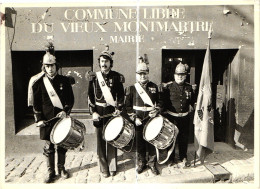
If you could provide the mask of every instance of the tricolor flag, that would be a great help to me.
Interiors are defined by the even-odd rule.
[[[202,72],[199,89],[196,108],[195,110],[194,119],[194,132],[195,136],[194,138],[194,142],[196,153],[198,156],[201,162],[203,163],[205,158],[208,154],[212,153],[214,149],[214,111],[212,107],[212,91],[211,87],[212,79],[212,66],[210,50],[210,45],[209,43],[207,49],[206,54],[204,60]]]

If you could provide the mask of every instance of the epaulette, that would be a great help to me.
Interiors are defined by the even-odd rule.
[[[130,94],[130,87],[129,86],[125,88],[125,94],[126,96]]]
[[[162,83],[161,83],[157,85],[158,89],[158,92],[163,92],[164,88]]]
[[[119,79],[121,83],[125,83],[125,77],[121,74],[119,74]]]
[[[159,84],[158,86],[159,92],[161,90],[162,92],[163,89],[167,89],[169,85],[173,83],[171,80],[170,82],[164,83]]]
[[[187,82],[184,83],[191,86],[191,84]]]
[[[85,75],[86,80],[92,81],[96,76],[96,73],[92,71],[88,71]]]

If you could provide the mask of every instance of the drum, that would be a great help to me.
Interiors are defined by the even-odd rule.
[[[117,148],[122,149],[128,145],[134,137],[135,134],[134,125],[131,123],[126,119],[121,116],[115,116],[117,117],[113,117],[108,121],[103,130],[103,139],[112,145]]]
[[[51,142],[62,147],[66,149],[74,149],[78,147],[84,140],[84,134],[86,130],[85,125],[81,122],[73,118],[69,117],[65,117],[65,118],[60,119],[54,126],[51,132],[50,137]]]
[[[177,139],[178,130],[177,126],[172,123],[167,119],[160,115],[150,119],[146,124],[143,131],[143,136],[145,140],[155,146],[156,148],[161,149],[165,149],[169,147],[170,145],[174,143],[175,146],[176,137]]]

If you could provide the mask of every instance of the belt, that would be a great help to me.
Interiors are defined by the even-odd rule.
[[[107,103],[104,103],[96,102],[95,104],[99,106],[105,107],[109,106],[113,106]]]
[[[177,117],[183,117],[187,115],[188,115],[189,112],[179,113],[175,113],[168,110],[167,113],[170,115]]]
[[[143,107],[137,106],[133,106],[134,111],[135,110],[144,111],[150,111],[154,110],[154,107]]]

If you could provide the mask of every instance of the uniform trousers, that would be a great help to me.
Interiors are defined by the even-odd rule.
[[[99,161],[100,169],[100,170],[102,173],[112,171],[116,171],[117,169],[117,148],[114,147],[108,143],[103,139],[103,129],[110,118],[105,118],[100,120],[100,122],[104,124],[100,125],[102,126],[96,127],[97,147],[97,153]]]
[[[156,151],[154,146],[148,142],[144,140],[143,135],[143,130],[145,125],[147,121],[145,122],[143,122],[142,125],[138,126],[136,126],[136,141],[137,157],[138,163],[141,162],[146,163],[146,152],[148,152],[148,158],[147,165],[151,167],[155,165],[156,159]]]
[[[188,141],[189,137],[189,121],[190,123],[189,115],[182,117],[178,117],[172,116],[168,114],[165,117],[171,122],[176,125],[179,130],[179,132],[176,140],[178,144],[179,152],[179,158],[181,161],[185,158],[187,158]],[[172,160],[174,160],[175,152],[176,145],[174,149],[174,150],[171,155],[169,159]]]
[[[55,148],[55,144],[51,143],[51,141],[47,140],[45,140],[44,151],[43,155],[44,154],[47,158],[50,158],[51,163],[50,161],[49,163],[53,164],[55,163],[54,160]],[[62,147],[57,145],[58,163],[57,161],[58,169],[64,169],[65,160],[66,156],[67,149],[66,149]],[[53,156],[53,158],[52,158],[49,157]]]

